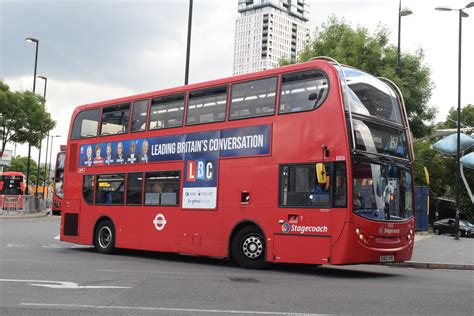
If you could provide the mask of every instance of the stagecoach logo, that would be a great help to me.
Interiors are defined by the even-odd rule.
[[[284,223],[283,225],[282,223],[282,232],[284,233],[288,233],[290,230],[290,225],[288,223]]]
[[[167,222],[164,215],[160,213],[161,214],[156,215],[155,219],[154,219],[153,223],[156,229],[156,230],[160,231],[164,229],[164,228],[167,223]]]
[[[283,233],[296,232],[301,234],[310,233],[327,233],[328,231],[328,227],[324,225],[325,226],[310,226],[290,224],[285,222],[286,223],[283,223],[281,228]]]
[[[396,234],[400,233],[400,229],[391,228],[382,226],[379,231],[381,235],[385,234],[389,235],[392,234]]]

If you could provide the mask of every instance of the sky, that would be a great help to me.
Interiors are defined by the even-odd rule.
[[[46,107],[58,124],[50,135],[60,135],[54,141],[53,153],[59,152],[59,144],[65,144],[72,112],[79,105],[182,85],[184,81],[188,10],[188,0],[0,0],[0,79],[7,83],[12,90],[32,90],[33,78],[35,45],[24,41],[27,36],[39,39],[38,74],[47,77]],[[424,62],[429,66],[432,72],[431,78],[435,86],[429,105],[438,108],[437,121],[443,121],[451,107],[457,106],[457,90],[459,15],[455,11],[447,12],[435,11],[434,7],[447,6],[454,8],[464,8],[470,0],[403,0],[401,6],[410,8],[414,14],[402,18],[401,41],[401,53],[413,53],[422,48],[425,54]],[[238,0],[194,0],[189,82],[194,83],[232,76],[234,32]],[[399,0],[307,0],[309,7],[309,26],[312,32],[332,15],[343,19],[354,27],[360,26],[368,28],[373,33],[379,24],[391,30],[391,43],[397,45]],[[461,105],[474,104],[474,83],[471,76],[474,68],[474,7],[466,11],[472,16],[463,19],[462,69],[463,73]],[[17,145],[16,155],[27,156],[27,145]],[[36,92],[40,94],[44,92],[43,80],[37,79]],[[37,161],[38,151],[33,148],[32,157]],[[13,144],[8,144],[7,149],[14,149]]]

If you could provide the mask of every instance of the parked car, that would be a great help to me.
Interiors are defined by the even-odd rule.
[[[455,233],[455,219],[451,218],[447,218],[445,219],[439,220],[433,223],[433,232],[437,235],[448,233],[454,235]],[[474,225],[469,222],[465,220],[460,220],[459,224],[459,228],[460,236],[465,236],[469,237],[474,236]]]

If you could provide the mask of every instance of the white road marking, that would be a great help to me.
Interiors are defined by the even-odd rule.
[[[262,311],[234,310],[201,309],[183,308],[150,307],[130,306],[91,305],[71,304],[64,304],[30,303],[21,303],[22,306],[51,307],[81,308],[106,309],[128,310],[157,311],[161,311],[181,313],[185,312],[190,313],[208,313],[231,314],[243,314],[266,315],[275,315],[298,316],[310,316],[323,315],[325,314],[303,313],[279,312]]]
[[[116,286],[80,286],[78,283],[65,281],[60,281],[38,280],[31,280],[9,279],[0,279],[0,282],[16,282],[27,283],[32,286],[36,286],[43,287],[58,289],[121,289],[130,288],[132,287]]]

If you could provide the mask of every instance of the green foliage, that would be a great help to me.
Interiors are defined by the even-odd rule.
[[[430,178],[430,196],[435,199],[444,196],[449,188],[446,185],[446,180],[453,172],[447,168],[447,163],[446,158],[442,157],[437,151],[431,148],[434,142],[432,141],[422,141],[414,144],[414,148],[415,156],[414,169],[415,185],[428,185],[425,180],[424,167],[427,167]]]
[[[436,110],[427,106],[433,87],[430,77],[431,73],[429,67],[423,64],[424,54],[421,49],[414,54],[401,54],[401,69],[400,74],[396,74],[397,47],[389,44],[389,37],[390,33],[388,29],[380,26],[372,36],[366,28],[360,27],[353,29],[348,23],[333,16],[331,17],[317,29],[315,36],[298,58],[298,62],[303,62],[317,56],[329,56],[341,63],[356,67],[373,75],[387,78],[397,84],[403,94],[412,133],[415,139],[431,133],[432,123],[435,117]],[[294,62],[288,60],[281,60],[279,65],[286,65]]]
[[[29,91],[21,92],[12,92],[4,82],[0,80],[0,155],[2,155],[8,142],[25,143],[31,143],[32,146],[38,147],[41,141],[51,129],[53,129],[56,123],[51,117],[50,113],[46,111],[44,105],[45,101],[44,98]]]
[[[474,105],[470,104],[466,106],[461,108],[461,126],[464,127],[474,127]],[[444,128],[456,128],[457,126],[457,108],[452,107],[450,110],[445,123],[443,125]]]
[[[427,167],[430,177],[430,197],[434,200],[440,197],[445,197],[456,198],[456,181],[457,177],[456,170],[456,157],[452,157],[443,156],[431,147],[437,140],[425,141],[414,143],[414,149],[415,153],[414,174],[416,185],[426,185],[423,167]],[[472,204],[462,179],[460,179],[460,208],[462,216],[474,221],[474,205]],[[474,190],[474,170],[466,168],[464,168],[464,174],[472,190]]]
[[[21,172],[26,175],[27,163],[27,157],[26,157],[16,156],[18,157],[13,157],[11,162],[11,166],[4,171],[14,171]],[[32,159],[30,159],[30,178],[29,180],[31,184],[35,184],[36,182],[36,178],[38,170],[38,167],[36,161]],[[45,178],[46,178],[46,174],[43,166],[39,171],[40,171],[39,176],[40,181],[39,184],[41,185]]]

